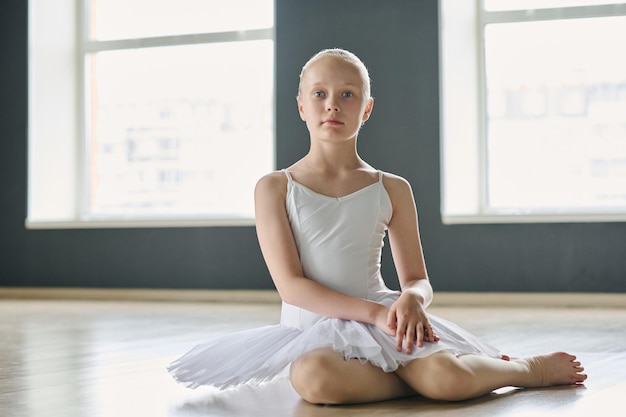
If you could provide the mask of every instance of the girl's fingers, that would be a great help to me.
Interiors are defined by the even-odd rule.
[[[406,334],[406,353],[410,354],[413,350],[415,341],[416,341],[416,338],[419,339],[419,335],[419,331],[416,332],[416,327],[414,326],[408,326]],[[419,347],[419,340],[417,342]]]
[[[420,324],[419,330],[420,329],[421,330],[420,335],[421,337],[419,341],[418,339],[418,347],[422,347],[424,342],[430,342],[430,339],[432,331],[429,331],[429,324],[423,325],[425,324]]]
[[[404,336],[405,336],[404,329],[397,329],[396,332],[396,348],[399,353],[400,351],[401,353],[403,344]]]
[[[429,324],[427,324],[423,326],[423,340],[427,342],[431,342],[432,334],[432,329]]]
[[[388,319],[390,328],[395,329],[396,341],[396,347],[399,352],[404,351],[408,354],[412,353],[415,347],[422,347],[425,342],[434,343],[441,339],[435,332],[431,325],[427,320],[424,322],[420,321],[414,322],[404,317],[396,317],[396,310],[391,310]]]
[[[440,340],[440,338],[435,332],[429,322],[424,328],[423,332],[424,336],[424,341],[432,343],[436,342]]]
[[[440,339],[439,335],[437,333],[436,334],[432,328],[431,328],[430,332],[431,334],[429,342],[433,343],[439,341]]]

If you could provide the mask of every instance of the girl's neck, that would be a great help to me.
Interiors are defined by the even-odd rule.
[[[354,142],[348,142],[340,144],[331,144],[312,146],[307,154],[302,160],[308,168],[318,172],[327,172],[327,173],[358,169],[368,165],[359,157]]]

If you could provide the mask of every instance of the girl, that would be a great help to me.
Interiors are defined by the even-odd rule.
[[[415,203],[410,185],[403,178],[376,170],[359,157],[356,146],[359,129],[371,116],[373,105],[368,70],[359,58],[344,49],[322,50],[309,60],[302,69],[297,100],[298,110],[310,133],[310,150],[304,157],[285,170],[271,173],[259,180],[255,192],[257,234],[262,252],[275,285],[283,301],[281,324],[235,333],[197,346],[169,367],[176,379],[191,387],[207,384],[222,388],[246,382],[257,383],[271,379],[288,366],[293,387],[308,402],[330,404],[372,402],[419,394],[434,399],[454,401],[473,398],[505,386],[532,387],[582,383],[586,378],[581,365],[574,356],[562,352],[522,359],[512,359],[455,325],[425,312],[433,296],[422,253]],[[380,273],[380,262],[384,236],[387,232],[402,291],[393,291],[387,288]]]

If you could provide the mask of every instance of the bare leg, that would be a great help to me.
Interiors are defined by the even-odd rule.
[[[415,395],[417,393],[407,385],[394,373],[386,373],[379,368],[368,363],[362,363],[355,359],[345,360],[342,355],[329,348],[325,348],[306,353],[291,364],[290,377],[293,387],[303,399],[316,404],[340,404],[374,402]]]
[[[396,372],[406,383],[419,393],[433,399],[456,401],[478,397],[505,386],[533,387],[582,383],[587,377],[582,371],[584,370],[574,356],[561,352],[529,358],[509,361],[474,355],[465,355],[457,357],[448,352],[442,351],[428,357],[416,359],[405,366],[399,368]]]

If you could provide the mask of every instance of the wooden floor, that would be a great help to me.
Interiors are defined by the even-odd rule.
[[[417,398],[354,406],[324,407],[307,404],[298,398],[286,379],[279,379],[260,387],[243,387],[221,392],[209,389],[188,390],[176,384],[165,371],[166,365],[200,340],[242,329],[277,323],[280,308],[276,303],[252,304],[24,300],[0,300],[0,415],[8,417],[117,417],[204,416],[296,417],[405,416],[586,416],[624,416],[624,399],[626,395],[626,309],[508,308],[461,308],[435,307],[431,312],[454,321],[513,356],[525,356],[557,350],[568,350],[580,358],[590,376],[585,386],[527,390],[503,389],[480,399],[459,403],[443,403]]]

